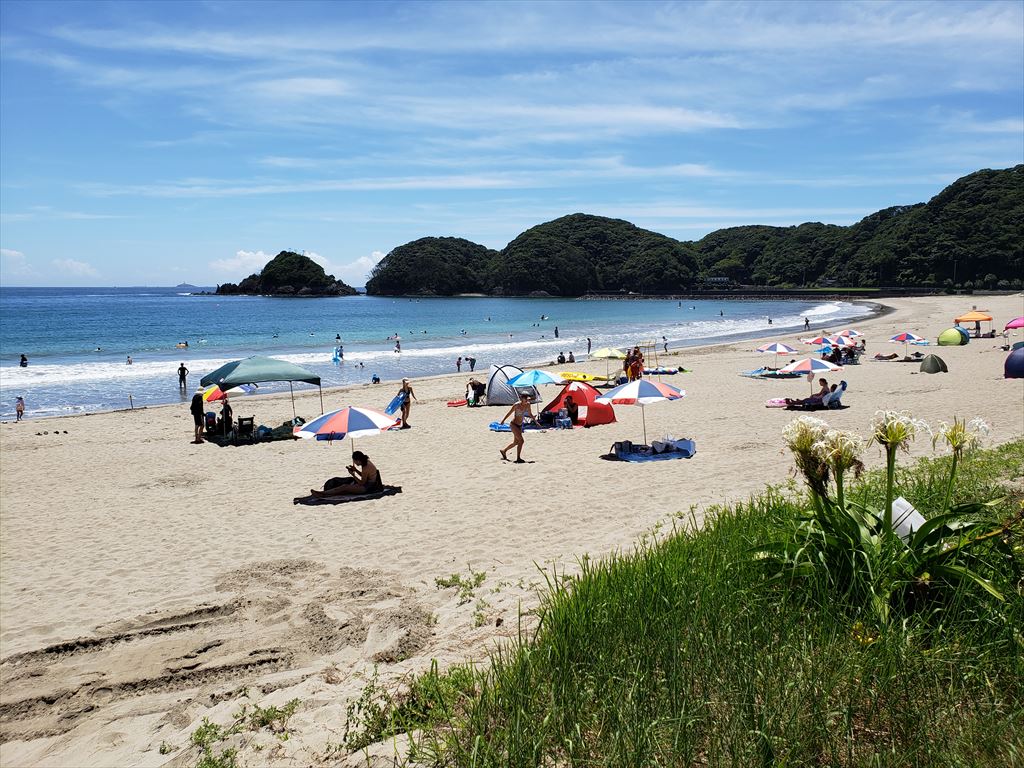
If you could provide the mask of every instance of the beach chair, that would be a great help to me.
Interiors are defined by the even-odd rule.
[[[254,416],[252,417],[238,417],[236,425],[236,437],[239,439],[253,440],[255,433]]]
[[[839,386],[833,394],[828,398],[827,405],[827,409],[838,409],[842,408],[841,399],[846,390],[848,385],[845,380],[840,382]]]

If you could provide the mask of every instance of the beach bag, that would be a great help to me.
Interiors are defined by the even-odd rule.
[[[632,442],[628,440],[620,441],[614,443],[611,449],[611,453],[618,457],[623,454],[631,454],[635,452]]]

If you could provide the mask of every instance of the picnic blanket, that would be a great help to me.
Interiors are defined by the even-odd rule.
[[[371,493],[355,495],[343,495],[326,498],[321,498],[313,496],[297,497],[293,499],[293,504],[309,505],[340,504],[356,501],[380,498],[398,494],[403,492],[401,486],[393,486],[385,485],[383,490]]]
[[[505,424],[495,421],[490,423],[489,428],[491,431],[500,432],[511,432],[511,427],[508,423]],[[547,428],[539,426],[534,423],[524,424],[523,431],[547,431]]]
[[[616,442],[609,453],[600,457],[606,460],[632,462],[632,463],[692,458],[696,451],[695,442],[691,439],[683,439],[662,442],[654,441],[651,446],[643,445],[635,445],[628,441]]]

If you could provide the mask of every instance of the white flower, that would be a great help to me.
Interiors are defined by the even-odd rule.
[[[852,431],[836,429],[829,429],[813,446],[813,450],[821,460],[829,464],[834,470],[841,471],[861,465],[861,456],[864,446],[864,442],[860,435]]]
[[[980,418],[975,418],[968,422],[955,417],[953,423],[940,422],[932,441],[934,447],[940,440],[944,440],[953,453],[960,454],[973,450],[980,445],[980,435],[987,435],[991,431],[989,425]]]
[[[931,434],[931,429],[925,421],[914,418],[908,411],[877,411],[873,423],[873,439],[887,448],[909,450],[909,444],[915,437],[918,432],[925,432]]]
[[[784,428],[783,437],[790,449],[795,452],[809,451],[816,442],[823,438],[828,429],[828,424],[822,420],[811,416],[800,416]]]

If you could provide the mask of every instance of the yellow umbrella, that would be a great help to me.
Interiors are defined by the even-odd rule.
[[[604,359],[609,360],[614,359],[625,360],[627,356],[619,350],[614,348],[605,347],[594,351],[588,356],[592,359]],[[609,379],[609,366],[606,361],[606,374],[605,379]]]

